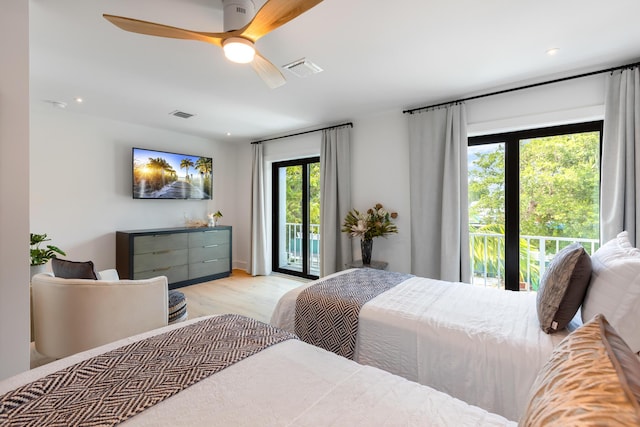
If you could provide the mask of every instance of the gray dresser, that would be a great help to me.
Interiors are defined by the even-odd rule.
[[[116,231],[116,268],[120,277],[124,279],[142,279],[162,275],[167,276],[170,289],[229,276],[231,272],[232,229],[229,225],[203,228],[172,228],[141,230]]]

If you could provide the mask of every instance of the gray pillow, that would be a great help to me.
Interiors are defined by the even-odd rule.
[[[54,258],[51,260],[52,264],[52,268],[53,272],[56,277],[71,279],[92,279],[96,281],[97,277],[94,270],[94,265],[92,261],[80,262],[71,261]]]
[[[591,258],[579,243],[573,243],[557,253],[543,274],[537,296],[537,311],[540,324],[543,331],[550,334],[563,329],[568,325],[580,307],[585,297],[591,276]]]

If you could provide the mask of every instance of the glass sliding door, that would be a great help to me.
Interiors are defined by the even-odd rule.
[[[468,146],[468,166],[469,180],[468,185],[471,268],[472,274],[471,283],[494,287],[504,287],[505,256],[505,142],[496,142],[479,145]]]
[[[553,257],[559,250],[574,242],[580,242],[589,254],[593,253],[599,244],[599,236],[600,130],[585,130],[574,133],[563,133],[547,136],[524,138],[519,140],[520,162],[519,177],[520,187],[519,216],[520,290],[537,290],[542,274]]]
[[[583,123],[470,138],[468,154],[469,180],[470,249],[472,273],[470,283],[515,290],[536,291],[546,267],[558,251],[574,242],[580,242],[591,255],[599,246],[599,165],[602,129],[602,122]]]
[[[315,157],[274,163],[272,171],[273,181],[273,271],[310,278],[319,278],[320,212],[320,177],[319,158]]]

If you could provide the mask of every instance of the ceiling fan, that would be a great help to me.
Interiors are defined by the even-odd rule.
[[[288,22],[320,3],[323,0],[267,0],[250,21],[246,23],[246,9],[252,9],[254,3],[250,0],[223,0],[225,19],[225,32],[213,33],[189,30],[164,25],[125,17],[103,14],[103,17],[123,30],[148,35],[171,38],[194,40],[213,44],[223,48],[226,57],[233,62],[244,63],[250,63],[255,71],[270,88],[275,88],[283,85],[286,81],[279,69],[257,51],[254,45],[257,40],[275,29]]]

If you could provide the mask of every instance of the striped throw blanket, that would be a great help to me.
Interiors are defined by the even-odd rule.
[[[295,337],[294,335],[258,321],[240,315],[225,315],[214,317],[124,346],[86,360],[32,382],[0,396],[0,425],[23,426],[110,426],[120,423],[167,398],[225,368],[270,346]]]
[[[369,268],[361,268],[322,281],[303,290],[296,299],[295,316],[295,332],[301,340],[353,360],[358,324],[358,318],[360,310],[365,303],[382,293],[413,276],[408,274],[378,270]]]

